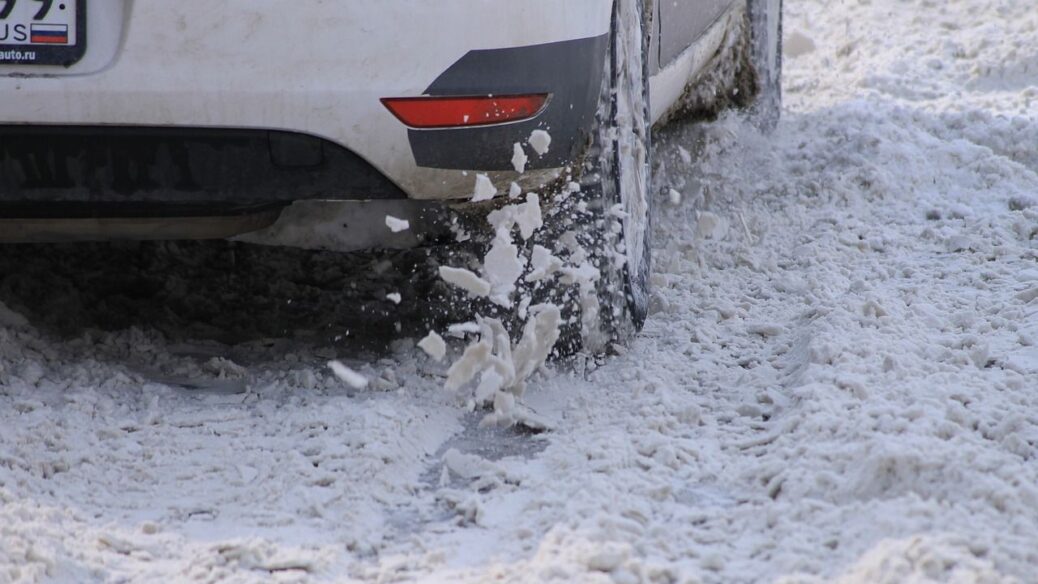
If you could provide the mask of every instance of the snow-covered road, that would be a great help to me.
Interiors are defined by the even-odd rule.
[[[734,117],[705,126],[669,127],[659,139],[665,166],[659,178],[682,195],[659,200],[652,318],[626,355],[540,374],[532,380],[525,402],[554,427],[547,433],[483,428],[442,388],[446,363],[435,363],[404,339],[386,356],[297,338],[270,340],[262,330],[243,343],[185,342],[140,322],[114,333],[82,325],[71,336],[56,326],[87,305],[15,311],[48,275],[0,278],[0,582],[393,582],[1038,582],[1038,14],[1031,0],[786,0],[786,115],[775,135],[763,137]],[[373,379],[365,390],[352,390],[324,365],[335,357]]]

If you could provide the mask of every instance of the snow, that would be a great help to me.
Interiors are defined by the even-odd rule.
[[[528,141],[530,145],[538,155],[542,156],[546,154],[549,150],[552,139],[549,133],[546,131],[538,129],[533,131]]]
[[[423,350],[429,356],[436,361],[442,361],[446,354],[447,346],[443,338],[435,332],[430,332],[427,336],[420,341],[417,346]]]
[[[0,581],[603,582],[812,583],[1031,582],[1038,562],[1038,392],[1038,205],[1038,131],[1033,36],[1038,16],[1029,0],[934,2],[786,0],[786,35],[804,37],[787,49],[786,116],[773,136],[764,136],[733,115],[702,127],[670,126],[655,143],[664,163],[655,229],[652,311],[643,334],[619,357],[552,364],[543,360],[560,323],[552,307],[530,306],[521,335],[488,318],[468,326],[476,342],[450,341],[462,358],[447,367],[445,342],[401,340],[384,354],[266,338],[234,347],[213,343],[185,349],[145,321],[115,330],[52,331],[49,318],[75,323],[78,298],[33,313],[12,300],[33,293],[32,278],[0,274]],[[547,247],[530,246],[528,272],[588,280],[590,266],[564,266]],[[327,363],[361,363],[371,391],[349,391]],[[489,296],[492,282],[470,271],[446,269],[444,281]],[[511,211],[497,216],[511,239],[524,227]],[[371,295],[385,310],[404,310],[415,294],[386,307],[384,289]]]
[[[498,229],[490,248],[484,259],[484,272],[491,287],[490,298],[493,302],[505,308],[510,308],[513,303],[512,296],[516,287],[516,283],[522,275],[525,265],[524,259],[520,257],[518,247],[513,243],[512,238],[507,229]]]
[[[530,238],[534,232],[543,226],[543,216],[539,196],[535,193],[528,193],[526,197],[526,203],[507,205],[488,214],[488,221],[495,232],[503,230],[510,232],[513,228],[518,227],[522,238],[526,240]]]
[[[402,301],[402,294],[393,292],[395,293],[389,293],[386,295],[386,299],[394,303],[399,305]]]
[[[563,267],[563,262],[552,254],[550,250],[540,245],[535,245],[531,254],[531,270],[524,280],[530,283],[541,281],[560,271]]]
[[[343,362],[333,360],[327,364],[336,377],[354,389],[363,389],[367,387],[369,383],[368,379],[342,363]]]
[[[478,323],[480,336],[478,340],[468,345],[460,358],[448,369],[444,388],[457,394],[467,388],[471,389],[470,395],[465,397],[470,407],[493,405],[493,411],[482,418],[481,425],[511,425],[522,422],[539,429],[548,426],[540,417],[517,405],[516,398],[522,397],[531,376],[544,365],[560,335],[561,315],[559,308],[553,305],[538,305],[529,310],[530,316],[523,327],[521,340],[513,344],[508,331],[499,319],[481,317]]]
[[[528,157],[520,143],[515,143],[513,147],[513,156],[511,160],[515,171],[520,174],[524,173],[528,162]]]
[[[497,189],[487,175],[483,174],[478,174],[476,177],[475,187],[473,196],[471,200],[473,202],[479,202],[491,200],[493,198],[497,195]]]
[[[388,228],[394,233],[398,233],[410,229],[410,223],[406,220],[401,219],[388,215],[387,214],[385,221]]]
[[[446,266],[440,266],[439,271],[440,275],[443,280],[464,290],[477,297],[485,297],[489,295],[492,289],[492,284],[471,271],[463,268],[457,268]]]

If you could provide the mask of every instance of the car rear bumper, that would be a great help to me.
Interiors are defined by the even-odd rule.
[[[526,0],[518,4],[468,0],[298,3],[285,0],[180,0],[94,0],[88,15],[90,42],[85,59],[66,70],[0,66],[0,125],[181,127],[282,131],[320,138],[351,152],[411,199],[454,199],[471,193],[474,178],[458,170],[487,170],[503,189],[517,176],[509,169],[513,143],[529,135],[529,129],[544,127],[556,138],[552,153],[543,159],[532,158],[533,167],[550,171],[527,177],[536,184],[575,155],[593,112],[610,14],[611,0]],[[501,93],[511,91],[549,91],[557,98],[539,118],[519,124],[479,129],[421,131],[409,130],[382,106],[379,98],[444,93]],[[357,198],[345,187],[328,198]]]

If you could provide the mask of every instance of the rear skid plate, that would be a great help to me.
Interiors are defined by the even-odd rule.
[[[281,214],[281,208],[277,207],[242,215],[216,216],[162,217],[16,218],[0,218],[0,243],[51,243],[120,240],[180,240],[221,239],[256,231],[273,225]]]

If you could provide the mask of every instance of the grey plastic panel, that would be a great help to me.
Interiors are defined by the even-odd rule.
[[[724,14],[737,0],[660,0],[661,31],[660,58],[660,66],[664,67],[676,58],[704,34],[716,20]]]

